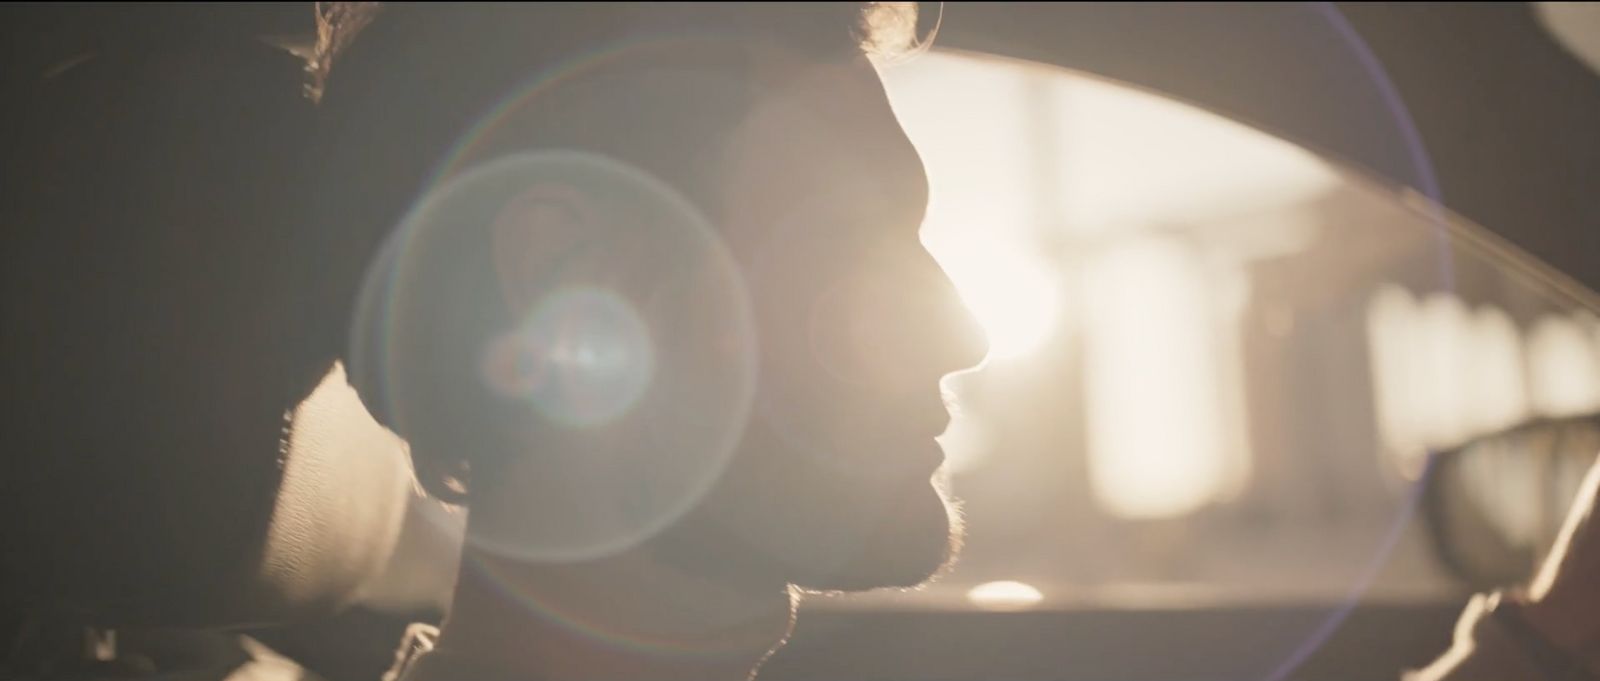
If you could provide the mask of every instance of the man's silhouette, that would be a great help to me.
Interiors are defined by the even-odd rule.
[[[404,671],[408,679],[731,679],[747,677],[790,631],[797,591],[919,585],[948,561],[959,534],[936,478],[944,376],[978,363],[984,351],[949,284],[917,239],[928,190],[920,161],[895,120],[864,47],[892,49],[913,21],[905,9],[866,3],[724,5],[666,3],[614,5],[325,6],[311,69],[316,108],[303,101],[283,64],[217,37],[147,40],[136,63],[102,50],[51,56],[43,77],[25,68],[34,103],[8,119],[7,176],[33,180],[7,193],[6,371],[11,451],[72,453],[71,457],[8,456],[4,487],[10,544],[46,569],[9,557],[6,579],[85,608],[162,609],[167,592],[148,586],[181,556],[222,594],[236,565],[206,559],[260,538],[223,520],[270,516],[271,491],[238,495],[276,477],[283,416],[342,364],[371,414],[409,440],[420,483],[439,496],[469,505],[472,518],[452,610],[436,642]],[[1525,616],[1567,651],[1595,642],[1594,477]],[[1516,644],[1486,625],[1429,676],[1462,679],[1524,673]],[[165,507],[140,497],[153,488],[174,494]],[[25,519],[46,506],[49,523]]]
[[[119,34],[86,9],[32,11],[62,42],[39,40],[4,85],[27,105],[7,111],[6,394],[10,423],[4,484],[7,596],[44,604],[82,622],[239,623],[277,616],[274,606],[236,587],[261,581],[259,545],[279,535],[273,491],[319,437],[284,416],[346,374],[373,415],[408,440],[421,485],[472,510],[463,573],[432,664],[465,659],[506,678],[743,678],[789,631],[797,587],[826,590],[918,585],[951,557],[953,515],[934,479],[943,458],[934,439],[947,424],[940,379],[980,361],[984,343],[917,234],[928,191],[920,160],[896,121],[867,54],[910,44],[918,30],[910,7],[868,4],[628,4],[322,6],[306,98],[293,58],[199,16],[170,11]],[[299,602],[328,598],[309,566],[349,546],[318,546],[265,561]],[[349,520],[292,518],[295,528]]]
[[[426,485],[470,504],[468,549],[451,616],[417,677],[436,678],[430,666],[465,659],[532,678],[742,678],[787,634],[793,605],[792,588],[840,590],[919,585],[951,557],[952,514],[934,478],[943,458],[934,439],[948,424],[940,379],[980,361],[984,347],[946,277],[918,240],[928,186],[919,157],[899,126],[863,44],[916,28],[907,9],[847,3],[808,5],[388,7],[332,60],[321,104],[330,136],[318,195],[327,239],[367,240],[348,252],[366,257],[389,238],[388,289],[374,294],[389,315],[356,347],[351,374],[374,413],[408,439]],[[584,379],[550,363],[552,343],[581,343],[584,324],[601,324],[602,342],[629,323],[650,353],[648,383],[637,401],[588,419],[572,412]],[[655,483],[705,465],[715,484],[672,487],[646,513],[681,510],[681,519],[650,532],[606,516],[615,482],[636,475]],[[484,358],[493,346],[515,355],[521,342],[532,380],[567,381],[561,395],[503,384],[519,360]],[[726,461],[704,454],[717,439],[677,431],[686,420],[716,431],[741,412]],[[598,296],[563,313],[548,312],[574,287]],[[683,212],[702,218],[714,245],[696,245]],[[672,368],[687,363],[727,380],[675,379]],[[328,287],[360,298],[362,282],[347,278]],[[534,328],[547,312],[561,330]],[[440,198],[406,214],[423,193]],[[458,228],[468,213],[485,229]],[[694,493],[691,509],[669,497]],[[548,559],[557,542],[567,559]],[[749,361],[748,377],[729,369]],[[745,400],[735,383],[752,381]]]

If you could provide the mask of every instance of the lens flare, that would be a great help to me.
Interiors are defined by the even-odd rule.
[[[469,542],[483,550],[535,563],[583,561],[620,553],[656,535],[694,507],[720,477],[744,431],[754,394],[756,343],[742,274],[718,235],[691,204],[659,180],[630,165],[585,152],[520,152],[472,167],[431,189],[392,237],[362,293],[352,356],[378,374],[376,399],[416,452],[420,432],[432,447],[462,451],[492,480],[477,483]],[[555,185],[567,196],[604,197],[604,216],[582,224],[548,219],[543,199]],[[517,230],[509,253],[503,242],[505,229]]]
[[[655,355],[648,328],[625,299],[606,291],[588,288],[557,292],[542,303],[524,324],[493,341],[486,352],[482,369],[486,385],[506,398],[526,400],[551,420],[580,427],[593,427],[609,422],[626,413],[645,391],[654,375]]]

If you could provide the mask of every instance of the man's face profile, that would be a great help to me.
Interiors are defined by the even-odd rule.
[[[920,159],[894,117],[874,67],[864,56],[764,46],[751,41],[715,41],[633,50],[545,89],[512,111],[499,113],[498,127],[475,144],[465,168],[542,146],[593,151],[670,184],[701,212],[729,257],[750,311],[754,385],[742,431],[717,479],[685,515],[638,548],[708,574],[829,591],[917,585],[946,563],[959,532],[937,478],[944,457],[935,440],[949,422],[939,381],[982,360],[983,344],[943,271],[923,248],[918,232],[927,200],[927,182]],[[540,461],[573,442],[548,432],[529,436],[541,450],[530,464],[504,467],[488,496],[473,500],[473,514],[512,526],[529,486],[557,495],[564,490]],[[577,210],[528,209],[557,223],[649,224],[649,210],[607,218],[605,191],[578,192]],[[673,453],[643,427],[624,436],[625,417],[617,425],[593,429],[581,440]],[[648,271],[673,271],[671,257],[637,259],[652,248],[631,246],[628,263],[638,294],[619,294],[633,302],[651,297]],[[507,277],[542,281],[549,268],[500,265],[497,290],[505,290]],[[642,312],[639,326],[663,335],[659,318]],[[536,260],[560,263],[567,251],[547,251]],[[675,360],[659,348],[651,360],[658,368]],[[593,233],[596,225],[576,224],[573,234]],[[634,411],[651,408],[648,390]],[[520,279],[512,288],[540,293]],[[415,448],[433,444],[408,434]]]
[[[943,375],[977,364],[982,351],[948,280],[919,242],[918,231],[927,202],[927,182],[920,160],[890,110],[876,72],[865,58],[819,62],[779,61],[755,72],[770,84],[732,136],[722,178],[727,195],[725,227],[735,244],[756,243],[749,268],[764,358],[758,408],[746,449],[735,459],[726,491],[741,506],[772,515],[728,514],[740,538],[792,565],[791,581],[816,589],[845,589],[913,585],[926,579],[945,559],[952,537],[951,514],[929,479],[944,459],[934,439],[949,422],[938,383]],[[738,480],[748,470],[758,481],[779,472],[774,490]]]

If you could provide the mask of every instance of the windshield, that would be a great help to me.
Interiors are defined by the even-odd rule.
[[[895,109],[928,168],[933,194],[922,236],[988,334],[992,349],[981,369],[949,386],[959,395],[959,414],[942,439],[969,532],[961,562],[947,577],[922,591],[859,594],[816,601],[820,608],[1044,609],[1086,607],[1183,607],[1252,602],[1451,601],[1467,591],[1440,566],[1414,514],[1417,484],[1428,454],[1532,418],[1569,416],[1600,410],[1600,324],[1592,294],[1412,191],[1380,185],[1358,170],[1232,120],[1167,98],[1064,69],[967,53],[936,51],[882,70]]]

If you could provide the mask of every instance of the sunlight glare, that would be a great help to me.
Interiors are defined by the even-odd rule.
[[[1600,407],[1600,361],[1581,322],[1551,315],[1539,320],[1531,330],[1527,358],[1534,405],[1543,416],[1557,418],[1587,413]]]
[[[992,357],[1008,358],[1021,356],[1035,349],[1051,334],[1059,305],[1059,293],[1056,281],[1042,263],[1018,249],[991,241],[983,242],[973,240],[949,251],[942,262],[964,302],[986,333]]]
[[[1043,600],[1043,595],[1036,587],[1017,581],[994,581],[978,585],[970,590],[967,595],[970,602],[979,607],[990,610],[1016,610],[1025,609],[1037,604]]]
[[[1086,270],[1086,304],[1083,318],[1089,475],[1095,495],[1104,507],[1122,517],[1151,519],[1183,516],[1219,497],[1231,478],[1218,397],[1220,380],[1210,322],[1208,283],[1193,254],[1171,240],[1148,239],[1131,242],[1091,263]]]

